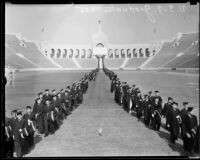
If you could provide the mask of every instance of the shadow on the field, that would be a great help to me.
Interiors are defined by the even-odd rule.
[[[179,152],[180,156],[186,155],[185,154],[183,150],[183,146],[182,145],[178,143],[174,144],[170,142],[170,134],[166,132],[160,131],[158,132],[157,132],[159,136],[167,142],[169,147],[174,151],[177,152]]]
[[[34,138],[34,143],[33,147],[31,147],[27,154],[28,154],[33,150],[34,150],[36,144],[40,142],[42,139],[43,138],[38,135],[37,134]]]

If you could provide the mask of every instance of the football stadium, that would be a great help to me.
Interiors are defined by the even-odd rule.
[[[5,36],[5,76],[7,80],[5,88],[5,142],[4,157],[49,157],[134,156],[180,156],[199,157],[199,4],[195,5],[186,4],[130,4],[80,5],[76,4],[62,5],[19,5],[5,4],[6,31]]]

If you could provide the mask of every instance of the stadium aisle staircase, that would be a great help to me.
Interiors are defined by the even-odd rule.
[[[125,68],[136,68],[142,65],[148,58],[131,58],[124,67]]]
[[[110,68],[118,68],[119,69],[122,64],[124,60],[124,58],[106,58],[104,59],[105,67]]]
[[[53,60],[58,64],[64,68],[65,68],[68,69],[66,68],[73,69],[77,69],[78,68],[74,62],[73,59],[62,59],[54,58]]]
[[[80,65],[83,69],[86,68],[97,68],[98,64],[98,62],[97,58],[93,58],[81,59],[79,58],[75,60],[80,64]]]

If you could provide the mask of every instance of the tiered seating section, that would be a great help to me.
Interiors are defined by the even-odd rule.
[[[125,68],[137,68],[145,62],[148,58],[132,58],[131,60],[130,58],[124,67]]]
[[[111,68],[120,68],[120,67],[124,61],[126,59],[122,58],[105,58],[104,63],[105,63],[105,67],[113,69]]]
[[[164,43],[161,49],[155,57],[148,63],[143,67],[146,68],[197,68],[199,65],[198,55],[199,53],[199,37],[198,33],[194,33],[192,34],[183,34],[183,35],[179,40],[175,40],[172,42],[168,42]],[[196,41],[198,43],[194,44],[192,44]],[[174,45],[178,44],[177,45],[177,46]]]
[[[93,58],[81,59],[79,58],[75,60],[80,64],[80,66],[83,68],[97,68],[98,64],[98,62],[97,58]]]
[[[21,41],[14,35],[10,35],[6,34],[6,37],[5,41],[7,45],[7,49],[9,49],[13,51],[16,56],[16,58],[19,54],[26,58],[23,59],[22,57],[21,59],[28,62],[28,60],[30,64],[35,64],[31,66],[33,67],[31,68],[56,68],[58,67],[54,64],[45,56],[39,51],[35,43],[31,42]],[[30,68],[30,65],[26,65],[22,68]],[[13,63],[15,62],[14,59],[7,59]],[[10,66],[15,68],[17,66],[12,65]],[[6,54],[10,54],[8,53],[6,52]],[[22,62],[21,64],[23,64]]]
[[[73,60],[71,59],[58,59],[57,58],[53,59],[53,60],[62,67],[65,68],[73,69],[74,67],[74,69],[77,68],[78,68],[75,64]]]
[[[123,58],[104,58],[105,67],[112,69],[112,68],[119,69],[122,65],[126,69],[136,68],[140,67],[143,63],[147,61],[146,65],[143,66],[143,68],[199,68],[199,33],[193,33],[191,34],[183,34],[180,40],[176,39],[170,42],[165,42],[162,46],[161,50],[148,62],[149,58],[135,58],[137,57],[127,59]],[[97,58],[75,58],[75,62],[73,58],[51,58],[52,60],[48,59],[45,55],[43,55],[34,42],[28,42],[24,40],[20,40],[14,35],[6,34],[5,61],[6,66],[11,66],[9,67],[18,69],[35,68],[57,68],[61,65],[61,68],[74,69],[79,69],[77,68],[83,69],[96,68],[98,63]]]
[[[38,68],[37,67],[29,62],[18,56],[17,55],[15,52],[7,47],[5,47],[5,53],[6,51],[5,58],[5,65],[7,66],[11,66],[9,67],[19,69],[28,68],[36,68],[34,67]]]

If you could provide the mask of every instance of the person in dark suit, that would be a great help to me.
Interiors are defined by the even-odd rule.
[[[164,118],[166,118],[166,125],[165,126],[168,131],[170,127],[169,126],[169,122],[170,118],[169,117],[169,113],[172,108],[173,102],[173,98],[169,97],[168,96],[168,101],[169,102],[165,103],[164,108],[163,108],[161,113]]]
[[[193,153],[195,148],[193,147],[195,147],[194,143],[195,145],[195,140],[198,124],[197,118],[192,112],[194,107],[188,107],[188,112],[183,122],[183,127],[185,132],[183,134],[183,148],[186,152],[187,153],[191,154]]]
[[[175,142],[178,138],[180,125],[181,123],[180,110],[178,108],[178,103],[174,102],[173,101],[172,109],[170,109],[168,113],[169,117],[169,122],[168,120],[169,125],[170,135],[171,142],[175,144]]]

